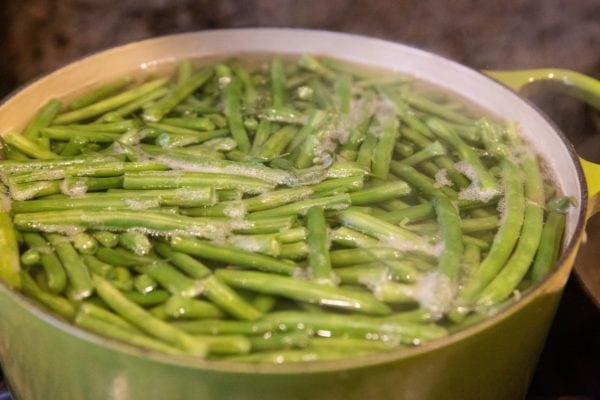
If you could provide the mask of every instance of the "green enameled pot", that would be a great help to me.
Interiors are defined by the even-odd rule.
[[[0,283],[0,360],[15,400],[122,400],[208,399],[233,400],[295,400],[476,399],[518,399],[524,397],[584,232],[586,219],[596,207],[588,196],[588,190],[595,194],[600,187],[600,171],[595,165],[586,163],[587,184],[580,161],[569,143],[545,117],[510,89],[482,73],[424,51],[390,42],[340,33],[284,29],[242,29],[201,32],[171,36],[138,42],[102,52],[69,65],[38,80],[7,98],[0,107],[0,132],[22,129],[35,110],[51,97],[69,98],[87,88],[139,70],[150,70],[173,64],[182,59],[221,56],[247,52],[299,54],[305,52],[326,55],[351,62],[408,73],[454,92],[503,119],[518,121],[528,139],[546,159],[563,191],[575,199],[577,205],[569,212],[564,250],[556,268],[543,282],[525,292],[513,305],[492,317],[442,339],[415,348],[394,350],[387,353],[343,360],[283,365],[250,365],[170,356],[115,342],[81,330],[50,315],[24,296]],[[496,76],[517,87],[529,80],[515,82],[515,76]]]

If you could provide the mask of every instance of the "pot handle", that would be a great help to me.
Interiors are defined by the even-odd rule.
[[[482,72],[518,92],[526,85],[536,82],[542,82],[553,84],[556,89],[563,91],[576,97],[600,111],[600,80],[598,80],[577,72],[563,69],[547,68],[543,69],[533,69],[508,71],[496,70],[487,70]],[[600,211],[600,165],[586,160],[580,157],[580,163],[583,170],[589,195],[588,218]]]

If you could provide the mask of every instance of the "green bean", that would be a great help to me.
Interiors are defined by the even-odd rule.
[[[146,274],[141,274],[133,277],[133,286],[139,293],[144,294],[148,293],[156,289],[158,284],[153,278]]]
[[[259,352],[251,354],[239,356],[229,357],[228,360],[233,361],[251,363],[271,363],[276,364],[285,363],[308,362],[314,362],[322,360],[333,360],[351,356],[358,356],[368,354],[370,351],[362,349],[330,349],[318,348],[316,349],[282,350],[267,352]]]
[[[128,269],[118,265],[114,265],[114,278],[110,278],[110,282],[114,285],[120,290],[131,292],[133,289],[133,276],[132,272]]]
[[[353,192],[362,189],[364,186],[364,176],[360,175],[353,175],[353,176],[337,178],[328,178],[316,184],[308,186],[314,193],[313,197],[321,197],[334,195],[342,193]]]
[[[37,264],[40,263],[41,259],[40,254],[37,250],[29,249],[27,250],[21,254],[20,261],[22,265],[29,267]]]
[[[382,123],[382,132],[373,151],[372,158],[372,173],[374,177],[385,180],[388,176],[394,148],[394,143],[396,142],[399,132],[398,130],[399,124],[397,117],[391,117]]]
[[[99,101],[82,108],[68,112],[60,114],[52,121],[56,124],[65,124],[85,120],[89,118],[97,116],[127,104],[141,97],[166,84],[168,80],[167,78],[158,78],[111,97]]]
[[[98,243],[93,236],[83,232],[78,232],[71,237],[72,242],[75,249],[79,251],[82,254],[94,254],[98,247]]]
[[[73,100],[69,104],[69,110],[76,110],[90,105],[106,98],[114,95],[134,81],[131,77],[123,77],[107,83],[102,84],[102,85],[91,90]]]
[[[119,236],[111,232],[105,231],[98,231],[93,233],[94,238],[99,242],[102,246],[111,248],[117,246],[119,241]]]
[[[251,347],[254,352],[259,351],[263,352],[264,351],[297,348],[304,348],[308,346],[310,336],[305,332],[299,331],[297,332],[265,334],[267,335],[248,337],[251,343]]]
[[[190,336],[182,331],[156,318],[151,314],[136,304],[131,301],[108,281],[96,275],[93,276],[94,285],[99,296],[114,310],[129,322],[150,335],[176,346],[181,349],[196,355],[203,356],[207,350],[207,345],[203,342]]]
[[[141,331],[137,328],[118,315],[114,313],[103,307],[97,305],[93,303],[88,300],[80,303],[77,310],[78,315],[85,315],[105,322],[129,331],[135,333],[141,333]]]
[[[175,250],[210,260],[233,264],[238,266],[257,269],[268,272],[279,273],[287,275],[293,275],[297,268],[294,263],[285,262],[272,257],[260,254],[256,254],[229,246],[178,236],[172,238],[171,245]]]
[[[285,77],[283,68],[283,64],[280,59],[276,58],[271,62],[271,83],[272,99],[272,103],[274,107],[283,107],[285,100]]]
[[[534,282],[539,282],[544,278],[552,267],[557,258],[560,251],[562,238],[566,221],[566,217],[564,213],[560,212],[551,211],[548,215],[545,221],[539,248],[537,252],[535,260],[532,266],[532,278]]]
[[[53,98],[47,101],[30,121],[27,125],[22,134],[29,140],[38,139],[40,130],[48,126],[61,110],[63,104],[62,101]]]
[[[232,175],[209,173],[182,171],[148,171],[150,172],[125,173],[123,183],[125,189],[143,190],[152,189],[169,189],[191,187],[205,187],[210,186],[218,190],[227,189],[238,189],[247,193],[262,193],[272,189],[274,185],[259,179],[246,177],[240,177]]]
[[[256,321],[219,320],[204,319],[206,320],[188,321],[174,321],[171,325],[189,334],[199,335],[204,334],[216,335],[227,334],[237,334],[254,335],[267,333],[276,329],[276,324],[271,321],[260,320]]]
[[[334,230],[333,233],[332,241],[337,244],[350,247],[375,247],[379,245],[379,241],[373,237],[369,236],[357,231],[344,226],[341,226]]]
[[[217,305],[223,310],[235,318],[249,321],[256,320],[264,314],[253,305],[249,303],[242,297],[234,291],[228,286],[215,276],[211,275],[203,280],[203,295]]]
[[[407,195],[411,192],[410,186],[406,182],[400,181],[396,181],[350,193],[350,199],[353,206],[360,206],[367,205]]]
[[[244,102],[245,106],[251,109],[255,106],[258,100],[258,94],[249,72],[239,63],[234,61],[230,64],[233,72],[236,77],[242,82],[244,89]]]
[[[225,90],[226,108],[226,115],[229,128],[234,139],[237,141],[239,149],[243,152],[247,153],[250,149],[250,144],[248,136],[243,123],[241,111],[241,84],[237,78],[233,78],[227,86]]]
[[[438,266],[439,272],[445,275],[453,281],[457,280],[461,265],[461,261],[464,247],[459,215],[457,210],[447,198],[443,197],[439,197],[432,200],[440,228],[444,247],[439,257]]]
[[[174,87],[163,97],[156,102],[145,109],[142,115],[143,119],[148,121],[155,122],[160,120],[166,115],[178,104],[185,98],[203,85],[209,80],[213,73],[212,69],[203,69],[195,73],[182,83]]]
[[[47,292],[41,289],[26,271],[20,271],[18,273],[20,277],[21,287],[20,287],[24,294],[33,298],[46,307],[57,314],[70,321],[75,315],[75,309],[69,301],[63,297],[52,293]]]
[[[346,142],[342,144],[340,154],[345,158],[350,161],[354,161],[358,155],[358,151],[366,136],[370,125],[372,121],[372,116],[370,113],[366,113],[362,119],[351,129],[350,134]]]
[[[308,255],[310,250],[308,244],[304,241],[299,241],[280,245],[280,258],[294,260],[301,260],[305,259]]]
[[[251,155],[256,156],[261,149],[264,143],[267,141],[271,134],[271,122],[267,119],[261,119],[257,128],[251,148],[250,153]]]
[[[292,159],[296,159],[298,157],[301,147],[301,146],[308,136],[313,132],[321,128],[329,119],[329,115],[325,112],[321,110],[311,110],[308,115],[307,123],[303,127],[289,145],[287,149],[288,152],[292,153]]]
[[[265,160],[269,160],[280,156],[295,136],[297,134],[297,130],[291,126],[286,126],[272,134],[262,145],[256,155],[260,159]]]
[[[358,153],[356,157],[356,162],[367,169],[371,171],[371,166],[373,154],[377,145],[377,138],[372,132],[367,132],[363,141],[359,148]]]
[[[139,109],[142,108],[151,102],[166,95],[168,93],[169,89],[165,87],[159,87],[153,90],[152,90],[132,101],[116,108],[102,115],[99,120],[103,122],[115,122],[124,117],[129,115]]]
[[[238,271],[221,269],[215,272],[216,276],[232,286],[262,293],[282,296],[300,301],[362,313],[378,315],[385,315],[390,313],[391,309],[371,296],[367,294],[306,281],[301,281],[293,278],[258,272],[248,271]]]
[[[406,165],[412,166],[416,165],[431,158],[436,157],[447,154],[446,148],[439,142],[435,141],[428,145],[418,152],[415,153],[410,156],[405,158],[399,162]]]
[[[522,162],[522,166],[525,176],[525,191],[527,202],[524,213],[523,228],[513,253],[500,272],[480,293],[477,304],[488,306],[499,303],[511,295],[527,272],[539,247],[543,229],[544,207],[545,202],[543,185],[543,181],[537,160],[533,154],[527,154]]]
[[[251,303],[253,307],[263,313],[267,313],[272,310],[277,304],[278,299],[274,296],[262,294],[258,294],[253,298]]]
[[[458,198],[457,193],[446,187],[437,188],[434,182],[430,178],[416,170],[415,168],[398,162],[392,161],[391,165],[391,169],[394,174],[396,174],[416,189],[429,198],[440,197],[446,196],[453,200]]]
[[[234,215],[274,208],[283,205],[304,199],[313,193],[313,189],[308,187],[299,187],[297,188],[281,189],[260,194],[246,199],[222,202],[210,207],[194,208],[183,211],[186,215],[195,216],[210,216],[214,217],[223,216],[234,216]]]
[[[127,343],[147,349],[151,349],[165,353],[180,355],[185,353],[176,348],[163,343],[143,334],[138,331],[134,332],[120,326],[115,326],[113,321],[108,322],[90,315],[79,312],[74,319],[75,324],[102,336],[109,337]]]
[[[337,267],[370,262],[375,261],[392,261],[399,260],[405,257],[405,252],[399,250],[395,248],[383,247],[373,247],[369,248],[359,248],[336,250],[330,251],[330,257],[333,267]]]
[[[401,250],[421,252],[427,254],[431,254],[433,250],[429,244],[421,237],[405,229],[354,209],[347,209],[338,213],[338,218],[343,225],[373,236]]]
[[[465,299],[472,299],[492,281],[499,271],[509,258],[518,239],[518,234],[521,230],[523,222],[525,207],[525,199],[523,186],[519,174],[518,168],[510,161],[506,159],[501,162],[504,191],[505,205],[505,215],[503,223],[499,228],[495,236],[489,252],[482,262],[479,269],[465,282],[461,297]]]
[[[147,237],[143,234],[139,232],[124,232],[119,235],[119,245],[128,250],[139,256],[143,256],[149,254],[152,249],[152,245]]]
[[[183,233],[206,237],[211,236],[217,232],[226,228],[225,223],[219,221],[188,217],[180,215],[151,212],[144,210],[111,211],[79,210],[58,211],[17,214],[14,219],[15,226],[20,229],[29,230],[55,231],[60,228],[79,227],[90,229],[97,229],[102,228],[110,230],[122,231],[136,229],[148,232],[155,232],[168,234]]]
[[[286,311],[270,314],[266,319],[272,321],[278,325],[286,325],[290,327],[300,326],[313,331],[329,331],[333,333],[364,337],[377,335],[380,340],[410,344],[426,340],[430,340],[445,336],[448,332],[444,328],[431,324],[422,324],[407,320],[398,320],[358,315],[348,315],[318,312],[319,313]]]
[[[197,279],[203,279],[211,274],[211,270],[202,263],[187,254],[173,251],[169,245],[161,242],[154,242],[154,248],[158,254],[172,263],[192,278]]]
[[[213,304],[205,301],[174,295],[167,300],[165,304],[165,310],[168,316],[175,318],[197,319],[202,318],[219,318],[223,316],[223,313]]]
[[[55,250],[63,266],[67,276],[69,284],[72,289],[74,298],[80,300],[92,295],[93,291],[93,284],[87,267],[77,252],[66,237],[56,234],[48,234],[47,239]]]
[[[495,179],[488,170],[481,162],[478,156],[471,147],[470,147],[459,137],[446,126],[438,120],[430,119],[427,122],[429,127],[441,138],[451,144],[460,155],[462,159],[472,170],[476,178],[476,182],[479,188],[484,191],[483,195],[488,196],[497,194],[497,187]]]
[[[18,133],[10,131],[2,136],[3,141],[10,146],[13,146],[25,154],[34,158],[45,160],[46,159],[50,159],[57,158],[58,155],[49,150],[42,147],[35,142]]]
[[[130,290],[125,290],[118,288],[123,291],[123,295],[131,301],[136,304],[143,307],[151,307],[159,305],[164,303],[170,296],[169,292],[161,289],[157,289],[143,294],[133,290],[133,282],[131,281],[131,286]],[[116,282],[112,281],[110,282],[114,284]]]
[[[449,108],[434,102],[421,95],[417,94],[414,92],[410,92],[402,94],[402,99],[413,107],[428,113],[436,115],[450,121],[467,125],[471,124],[474,121],[460,113],[454,111]]]
[[[19,249],[12,220],[9,213],[8,206],[3,205],[4,195],[0,186],[0,266],[0,279],[12,287],[19,289],[21,286],[20,264],[19,257]]]
[[[461,188],[467,187],[470,183],[470,181],[456,169],[454,160],[448,156],[437,156],[434,163],[426,162],[422,163],[421,167],[432,176],[439,172],[439,168],[445,169],[451,181],[457,186]],[[429,130],[425,125],[424,129],[426,133],[418,132],[415,129],[407,128],[402,129],[402,136],[405,137],[419,146],[424,149],[431,145],[433,142],[426,137]],[[424,125],[421,121],[419,125]],[[412,118],[416,121],[419,120]]]
[[[307,234],[307,228],[300,226],[299,227],[291,228],[280,232],[275,235],[277,240],[281,243],[291,243],[306,240]]]
[[[82,257],[85,264],[90,272],[98,275],[108,279],[115,279],[117,274],[113,266],[99,260],[95,256],[88,254],[83,254]]]
[[[258,115],[262,122],[269,123],[267,122],[276,123],[284,123],[296,125],[304,125],[307,121],[307,117],[303,114],[293,109],[285,107],[268,107],[263,109],[262,109]]]
[[[328,79],[334,79],[335,73],[330,69],[314,57],[308,54],[304,53],[300,57],[298,61],[298,66],[299,66],[307,70],[318,74],[323,76]]]
[[[329,257],[328,230],[323,208],[317,207],[312,207],[306,212],[307,240],[307,244],[311,250],[308,255],[308,263],[310,270],[311,279],[318,283],[330,285],[334,284],[336,279],[331,267],[331,263]]]
[[[298,201],[297,202],[252,213],[249,218],[267,218],[300,214],[304,214],[310,207],[323,207],[327,210],[335,210],[345,208],[350,206],[351,200],[349,195],[345,193],[335,195]]]
[[[4,146],[4,155],[6,159],[6,160],[19,161],[27,161],[31,160],[30,157],[16,148],[12,146]]]
[[[494,215],[484,217],[463,219],[461,221],[461,229],[463,233],[469,233],[485,231],[497,229],[499,225],[498,217]]]
[[[60,152],[60,156],[65,157],[76,156],[81,153],[83,146],[89,143],[88,139],[77,136],[71,138]]]

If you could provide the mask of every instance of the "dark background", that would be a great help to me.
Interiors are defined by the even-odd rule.
[[[501,69],[555,67],[573,69],[600,79],[600,0],[513,0],[493,1],[459,0],[196,0],[2,0],[0,4],[0,96],[36,77],[89,53],[127,42],[159,35],[196,30],[239,27],[272,26],[298,27],[349,32],[378,37],[412,45],[441,54],[477,69]],[[530,399],[600,399],[600,312],[577,277],[573,276],[569,282],[530,391]],[[527,89],[526,95],[554,120],[586,158],[600,161],[600,134],[598,113],[571,98],[546,91],[542,86]],[[578,262],[578,270],[597,260],[595,240],[590,240]],[[600,230],[600,220],[596,219],[593,233]]]

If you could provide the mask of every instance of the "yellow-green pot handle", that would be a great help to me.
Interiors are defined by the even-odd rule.
[[[564,91],[578,98],[592,106],[597,110],[600,110],[600,80],[596,79],[574,71],[559,69],[548,68],[546,69],[537,69],[506,71],[496,71],[488,70],[483,72],[486,74],[518,92],[526,85],[536,82],[542,82],[552,84],[559,90]],[[579,159],[585,176],[589,197],[589,210],[588,217],[600,211],[600,170],[600,165],[586,160],[580,157]]]

